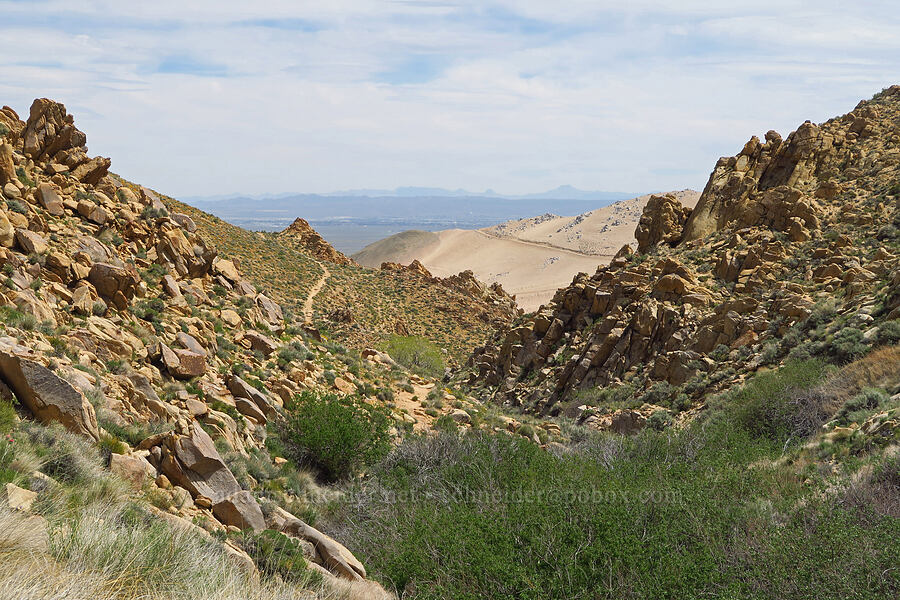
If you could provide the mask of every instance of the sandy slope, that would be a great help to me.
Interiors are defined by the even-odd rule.
[[[593,273],[598,266],[606,264],[624,244],[634,244],[634,231],[649,195],[624,201],[573,217],[546,215],[509,222],[481,230],[446,230],[428,234],[424,232],[405,232],[375,243],[352,257],[361,264],[377,268],[384,261],[406,264],[417,258],[436,276],[445,277],[467,269],[472,270],[478,279],[487,283],[500,282],[509,293],[515,294],[521,307],[527,311],[534,310],[551,299],[556,290],[569,284],[578,272]],[[686,190],[676,193],[683,204],[693,206],[699,196],[697,192]]]
[[[558,216],[549,214],[515,221],[511,221],[483,230],[493,235],[543,243],[576,251],[584,254],[613,255],[625,244],[634,243],[634,231],[650,194],[639,197],[617,202],[611,205],[572,217]],[[692,190],[673,192],[683,205],[693,207],[701,194]]]

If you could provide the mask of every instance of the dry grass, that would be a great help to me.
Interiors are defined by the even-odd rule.
[[[76,520],[49,526],[49,542],[42,532],[47,525],[43,520],[0,509],[0,560],[4,567],[0,572],[0,597],[21,600],[178,600],[199,599],[238,600],[339,599],[360,600],[381,598],[372,586],[338,581],[327,584],[315,583],[313,575],[305,584],[290,584],[277,580],[262,582],[246,574],[214,544],[188,531],[176,531],[157,521],[137,523],[121,508],[95,508],[82,513]]]
[[[822,390],[835,400],[838,406],[867,387],[879,387],[888,389],[900,383],[900,346],[888,346],[874,350],[865,357],[845,366],[822,386]]]

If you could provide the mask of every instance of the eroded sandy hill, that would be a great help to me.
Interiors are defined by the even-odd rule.
[[[446,230],[432,233],[412,231],[404,232],[372,244],[352,257],[364,266],[378,267],[382,262],[408,263],[417,259],[436,276],[446,277],[464,270],[472,270],[478,279],[488,284],[498,282],[511,294],[515,295],[520,306],[527,311],[532,311],[552,298],[557,289],[567,286],[578,272],[594,273],[598,266],[607,264],[622,245],[635,243],[634,230],[650,195],[623,201],[576,216],[545,215],[512,221],[480,230]],[[691,189],[673,193],[685,206],[693,206],[700,194]]]

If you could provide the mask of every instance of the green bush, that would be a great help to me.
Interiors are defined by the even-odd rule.
[[[900,585],[900,575],[890,570],[896,562],[897,520],[883,517],[864,523],[836,498],[818,494],[817,489],[790,485],[767,469],[749,466],[781,456],[783,446],[754,438],[728,420],[715,419],[676,431],[656,432],[648,428],[632,438],[607,435],[560,453],[550,453],[517,436],[483,433],[448,433],[410,438],[378,465],[331,521],[329,531],[354,550],[374,576],[406,597],[423,599],[506,598],[541,600],[548,598],[743,598],[894,597]]]
[[[820,360],[813,359],[804,361],[789,361],[779,370],[760,373],[736,390],[726,395],[723,417],[732,421],[735,425],[757,437],[782,442],[791,438],[796,440],[811,435],[827,420],[828,415],[822,397],[809,389],[824,380],[826,372],[825,364]]]
[[[865,419],[870,412],[877,408],[884,402],[888,400],[888,396],[884,391],[874,388],[865,388],[860,393],[846,401],[836,414],[835,417],[840,423],[860,422]]]
[[[443,375],[445,366],[441,351],[437,345],[422,337],[414,336],[404,336],[392,335],[383,345],[383,350],[389,354],[394,360],[417,374],[433,377],[439,377]]]
[[[900,343],[900,320],[894,320],[883,323],[879,328],[877,334],[877,339],[880,344],[891,345]]]
[[[835,334],[831,344],[831,353],[839,360],[849,362],[864,355],[868,350],[868,346],[863,340],[863,332],[857,328],[845,327]]]
[[[668,411],[662,410],[657,410],[652,413],[648,419],[647,424],[649,427],[657,431],[661,431],[667,427],[671,426],[674,422]]]
[[[300,542],[274,530],[265,530],[259,533],[247,532],[240,535],[240,542],[242,547],[254,561],[261,572],[269,576],[278,575],[284,580],[293,582],[300,581],[306,582],[310,580],[310,575]]]
[[[299,464],[308,464],[319,471],[325,479],[332,481],[349,477],[361,469],[381,459],[391,448],[390,426],[392,421],[385,409],[371,405],[356,398],[307,391],[295,398],[285,409],[285,419],[279,434],[289,457]]]

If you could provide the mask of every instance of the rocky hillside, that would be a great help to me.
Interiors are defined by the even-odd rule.
[[[172,198],[164,197],[165,202],[181,213],[189,215],[196,224],[199,232],[215,246],[220,255],[231,258],[240,265],[286,309],[342,343],[361,350],[378,345],[394,334],[422,336],[447,351],[448,362],[462,364],[473,347],[484,343],[490,331],[486,324],[500,325],[510,322],[518,313],[513,299],[502,291],[472,295],[452,286],[437,285],[430,275],[417,277],[391,270],[365,268],[348,261],[333,262],[311,254],[309,248],[287,233],[249,232]],[[318,238],[307,233],[306,239]],[[283,243],[287,235],[291,243]]]
[[[280,238],[289,243],[295,245],[301,251],[316,259],[343,265],[350,265],[352,261],[334,248],[315,231],[305,219],[297,218],[293,223],[279,234]]]
[[[896,343],[900,331],[900,87],[895,86],[860,104],[852,112],[818,125],[806,122],[785,139],[771,130],[762,142],[754,136],[735,157],[720,158],[695,208],[683,207],[674,196],[655,196],[648,202],[636,231],[638,251],[624,246],[609,266],[578,276],[548,304],[501,331],[471,357],[469,381],[501,401],[544,413],[567,413],[600,428],[638,429],[652,412],[662,409],[675,415],[703,405],[711,392],[730,388],[754,372],[780,363],[787,357],[826,355],[837,361],[848,361],[880,343]]]
[[[0,114],[0,258],[4,280],[0,310],[0,407],[17,406],[19,428],[3,442],[3,461],[11,444],[19,443],[37,458],[50,452],[45,444],[72,444],[88,455],[96,450],[51,429],[29,427],[31,420],[58,427],[104,450],[109,471],[132,486],[131,494],[146,512],[203,539],[229,539],[222,550],[243,569],[264,569],[261,557],[247,555],[262,542],[245,534],[276,531],[285,547],[297,548],[326,587],[354,581],[367,597],[380,597],[378,585],[365,581],[366,570],[345,547],[285,510],[306,511],[298,473],[267,446],[275,424],[285,422],[284,407],[305,390],[356,398],[388,414],[389,433],[396,442],[407,431],[428,429],[442,417],[468,423],[477,410],[474,399],[452,394],[407,371],[386,354],[370,348],[361,353],[322,338],[322,329],[364,348],[391,333],[422,333],[462,355],[470,342],[519,315],[512,299],[496,286],[488,288],[466,274],[443,281],[411,268],[364,270],[336,252],[301,220],[279,235],[248,233],[110,173],[110,159],[89,157],[85,137],[61,103],[36,99],[25,122],[6,106]],[[0,505],[27,511],[39,495],[18,461],[2,463],[6,499]]]

